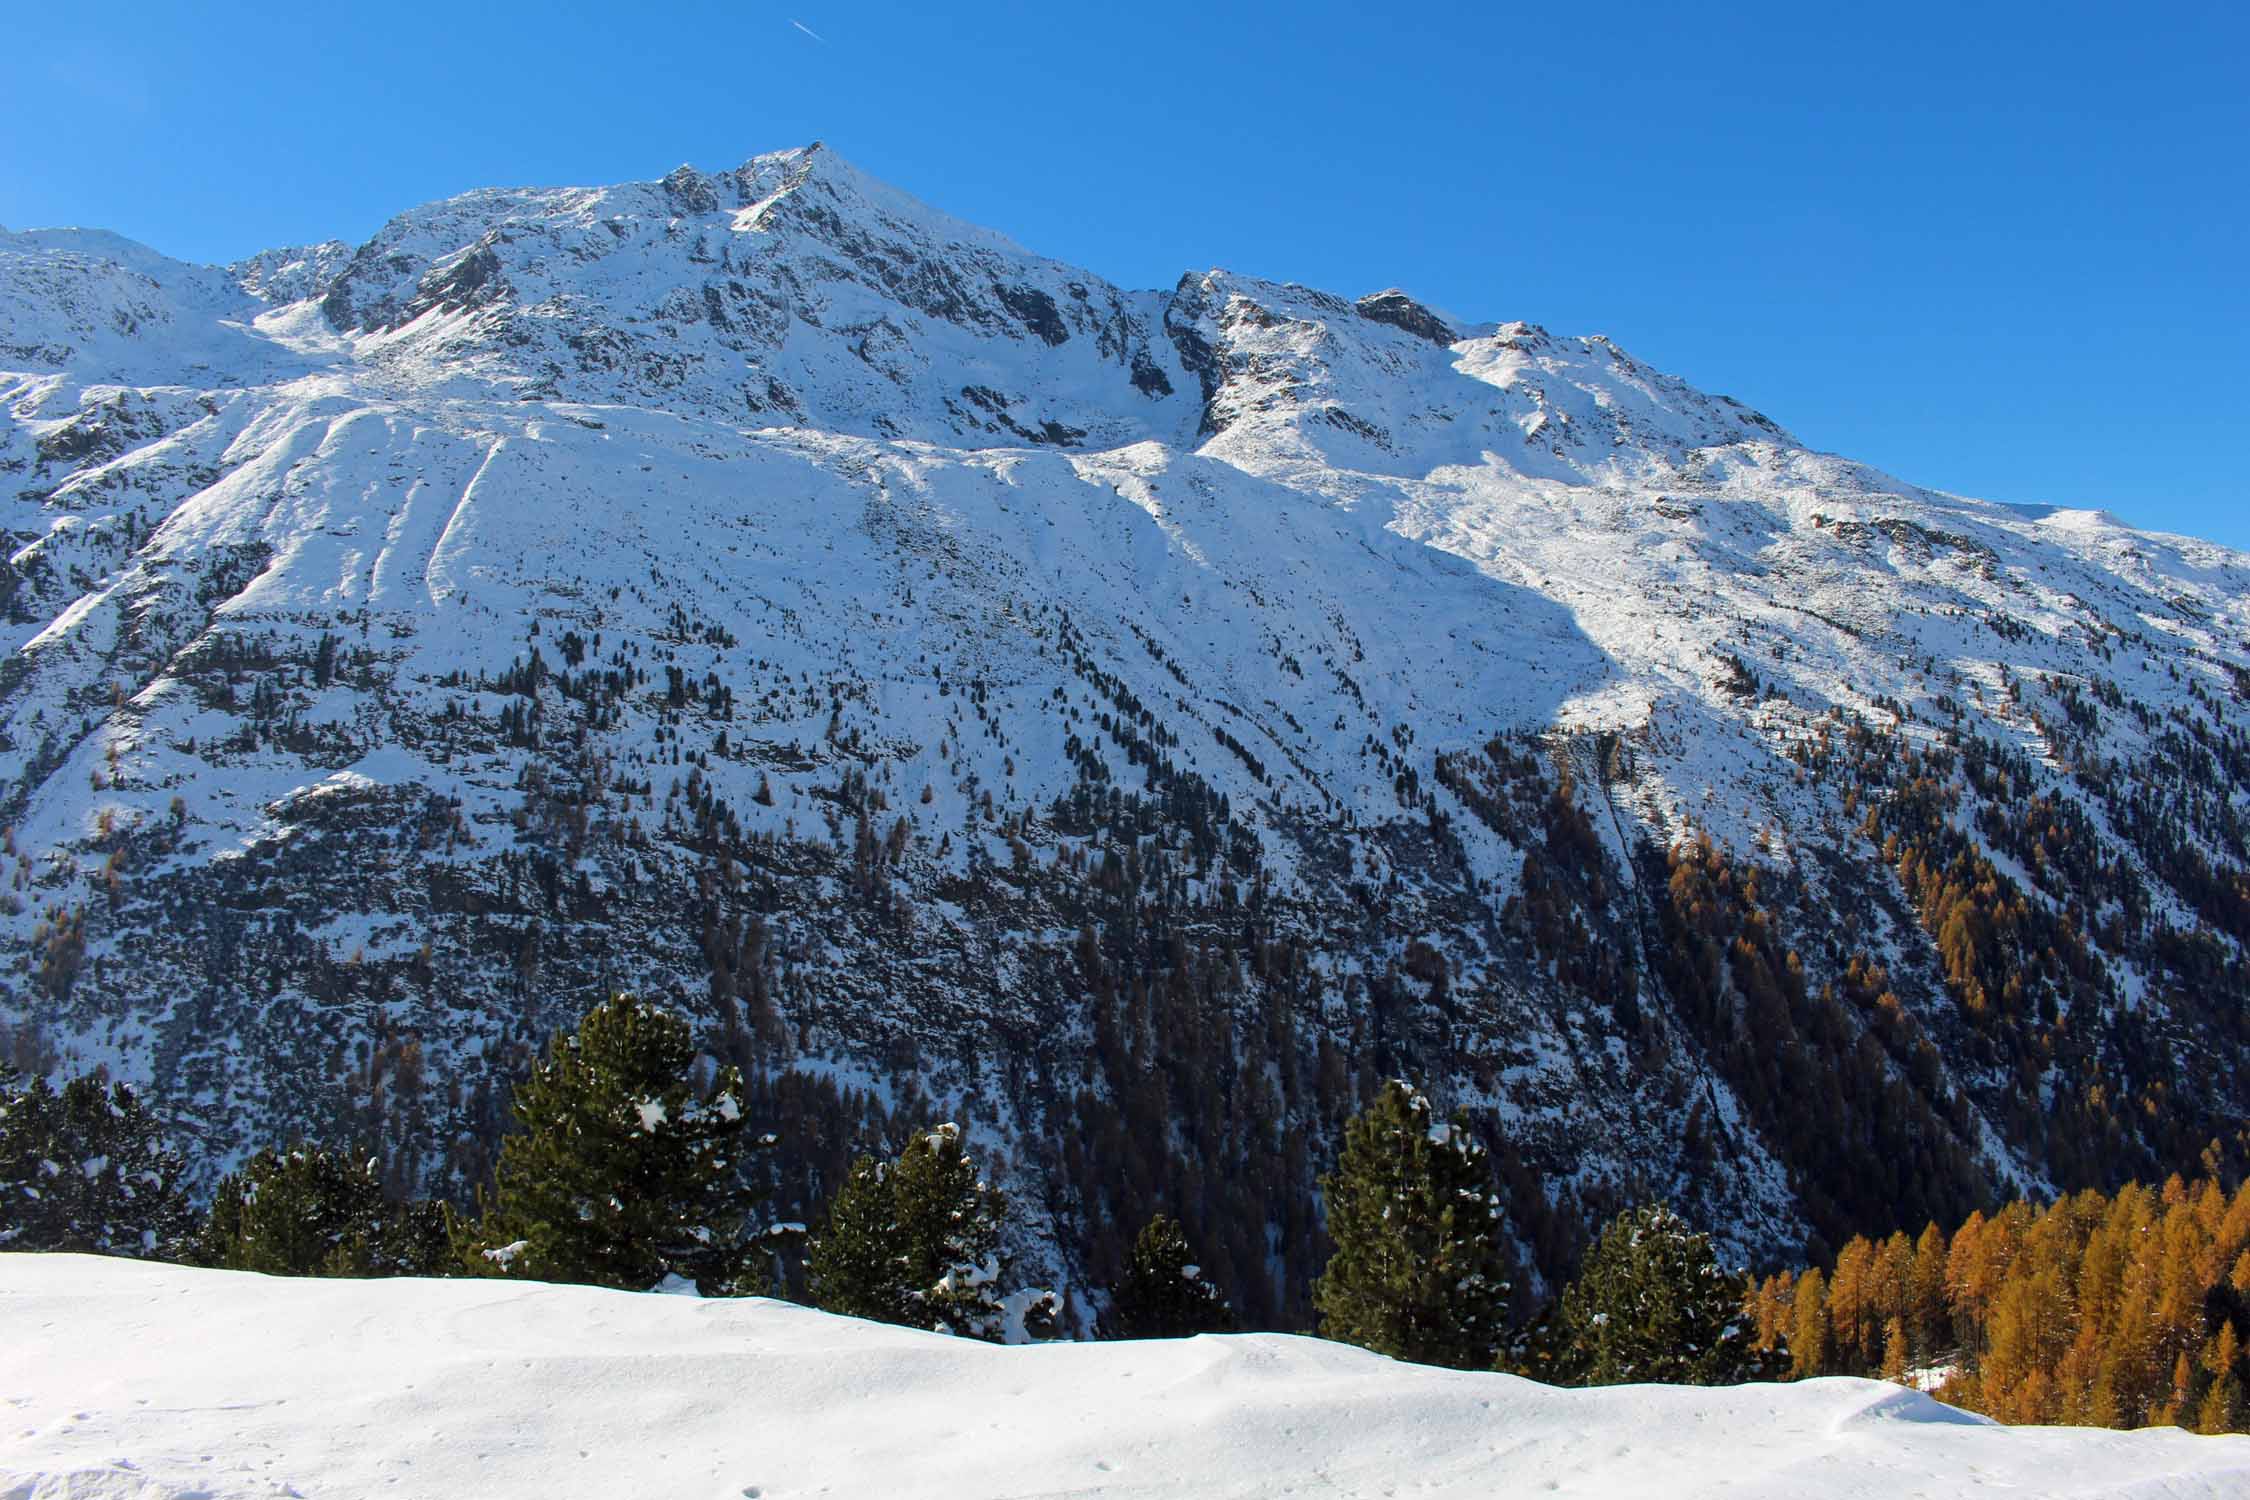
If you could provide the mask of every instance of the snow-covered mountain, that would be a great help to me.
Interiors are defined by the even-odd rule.
[[[1345,1345],[1274,1335],[1001,1348],[754,1299],[721,1301],[495,1281],[281,1279],[83,1257],[0,1255],[0,1300],[13,1324],[0,1352],[11,1417],[0,1441],[0,1493],[99,1500],[234,1500],[287,1495],[545,1497],[561,1492],[761,1499],[1071,1495],[1103,1500],[1185,1495],[1240,1500],[1299,1495],[1471,1497],[1542,1491],[1589,1497],[1885,1497],[1992,1489],[2049,1497],[2224,1497],[2250,1485],[2250,1438],[1997,1426],[1897,1386],[1851,1378],[1715,1389],[1649,1386],[1563,1391],[1513,1377],[1406,1366]]]
[[[752,1071],[795,1156],[783,1192],[810,1200],[855,1144],[942,1111],[996,1149],[1031,1256],[1074,1285],[1099,1284],[1150,1207],[1182,1211],[1254,1318],[1299,1316],[1315,1252],[1310,1185],[1337,1122],[1378,1076],[1408,1071],[1473,1112],[1501,1149],[1526,1256],[1552,1269],[1589,1216],[1629,1197],[1670,1196],[1746,1255],[1965,1210],[1993,1191],[2245,1160],[2250,928],[2250,557],[2079,511],[2000,506],[1921,489],[1801,444],[1766,417],[1641,365],[1608,339],[1460,319],[1393,289],[1353,299],[1214,271],[1130,292],[919,204],[818,146],[617,188],[483,191],[402,213],[365,245],[278,249],[229,268],[191,267],[93,230],[0,235],[0,455],[10,563],[0,575],[0,817],[8,833],[0,1012],[24,1060],[141,1080],[211,1168],[296,1131],[374,1141],[402,1183],[451,1192],[481,1171],[523,1058],[610,985],[671,995]]]

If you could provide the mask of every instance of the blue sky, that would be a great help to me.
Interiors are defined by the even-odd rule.
[[[1561,332],[1607,331],[1639,357],[1763,409],[1803,438],[1927,484],[2005,500],[2101,504],[2133,522],[2250,545],[2250,86],[2250,8],[2227,4],[1553,5],[1144,4],[1073,9],[1017,4],[389,5],[344,12],[114,4],[19,7],[0,69],[0,223],[108,226],[188,259],[228,259],[270,244],[365,236],[401,207],[475,186],[651,178],[685,160],[710,169],[817,138],[917,196],[1128,285],[1169,285],[1184,269],[1220,265],[1356,294],[1395,283],[1469,318],[1528,318]]]

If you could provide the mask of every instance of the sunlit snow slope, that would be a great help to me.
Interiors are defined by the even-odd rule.
[[[668,1500],[939,1500],[1320,1497],[1568,1496],[1833,1500],[2002,1494],[2048,1497],[2233,1497],[2250,1488],[2250,1438],[1992,1426],[1903,1389],[1858,1379],[1712,1390],[1654,1387],[1565,1392],[1506,1376],[1440,1372],[1313,1340],[1273,1335],[1005,1349],[849,1320],[767,1300],[720,1302],[516,1283],[284,1280],[74,1257],[0,1256],[1,1494],[39,1500],[246,1500],[250,1497],[661,1496]]]

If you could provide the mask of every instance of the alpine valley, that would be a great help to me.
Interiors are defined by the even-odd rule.
[[[917,203],[818,146],[606,189],[486,190],[404,212],[373,237],[194,267],[101,231],[0,234],[0,824],[0,1043],[23,1066],[131,1081],[192,1151],[204,1186],[256,1147],[301,1137],[366,1146],[396,1189],[466,1199],[490,1171],[510,1082],[605,991],[631,988],[691,1015],[778,1135],[778,1214],[817,1207],[858,1147],[951,1118],[1009,1194],[1019,1260],[1069,1289],[1106,1286],[1150,1211],[1175,1212],[1250,1327],[1304,1328],[1321,1249],[1312,1188],[1344,1118],[1392,1075],[1466,1107],[1498,1155],[1527,1297],[1620,1204],[1666,1198],[1738,1258],[1766,1263],[2031,1192],[2250,1165],[2250,556],[2073,510],[1996,505],[1923,489],[1801,444],[1767,417],[1643,366],[1607,338],[1464,320],[1393,290],[1351,298],[1214,271],[1131,292]]]

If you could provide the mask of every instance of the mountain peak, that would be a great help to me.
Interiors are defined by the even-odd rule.
[[[1015,257],[1030,257],[1032,253],[1004,234],[948,213],[866,171],[823,142],[817,140],[807,146],[753,156],[733,174],[754,212],[787,195],[809,192],[824,203],[838,219],[931,245],[953,245]]]

